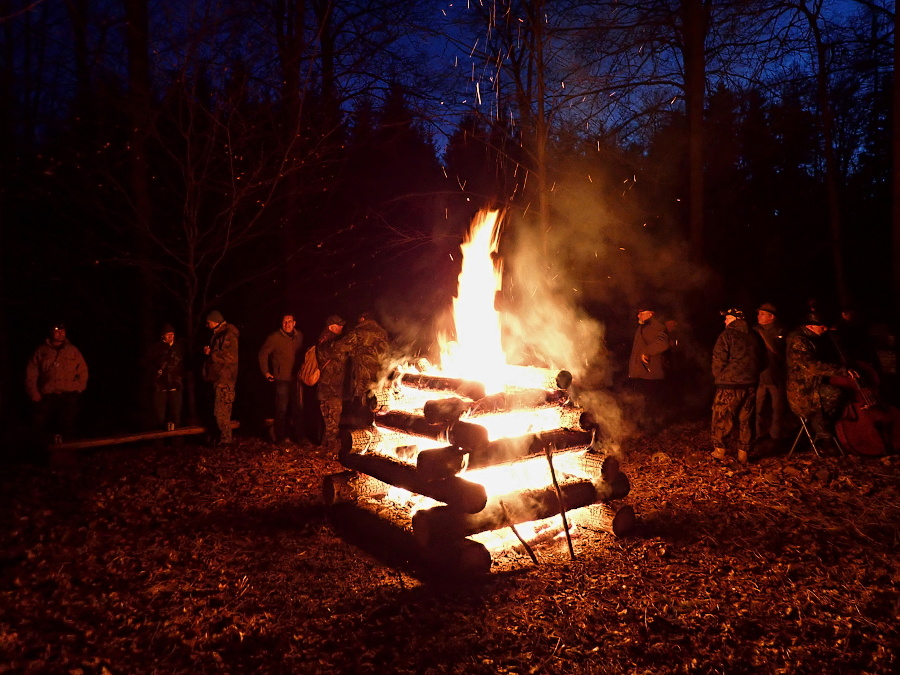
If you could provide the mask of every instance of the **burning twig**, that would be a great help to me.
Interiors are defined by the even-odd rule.
[[[559,509],[566,536],[566,539],[571,559],[574,560],[575,556],[566,516],[566,510],[564,500],[561,492],[552,460],[552,450],[550,446],[546,446],[545,453],[549,466],[551,476],[556,493],[559,505]]]

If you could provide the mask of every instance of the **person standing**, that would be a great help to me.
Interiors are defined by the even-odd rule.
[[[767,435],[774,441],[778,441],[788,436],[788,409],[786,393],[786,338],[784,328],[777,319],[777,309],[772,303],[764,303],[757,309],[757,324],[753,329],[760,337],[765,347],[766,358],[756,391],[756,438],[761,439]]]
[[[147,356],[147,362],[153,375],[153,383],[152,400],[154,425],[158,428],[171,424],[175,427],[180,426],[183,401],[184,369],[184,349],[182,343],[176,339],[174,327],[166,323],[161,330],[160,339],[151,346]]]
[[[52,325],[49,336],[34,352],[26,367],[26,390],[34,406],[33,425],[42,442],[49,440],[49,436],[58,434],[65,438],[72,436],[75,431],[80,395],[85,391],[88,380],[88,367],[79,349],[67,340],[66,325],[60,322]]]
[[[235,387],[238,371],[238,348],[239,330],[231,324],[226,322],[221,312],[214,310],[207,315],[206,325],[212,332],[210,343],[202,349],[207,358],[203,366],[203,379],[213,385],[213,415],[218,431],[218,443],[225,445],[232,443],[231,413],[235,395]]]
[[[804,317],[800,326],[788,335],[786,347],[787,377],[787,401],[792,412],[808,422],[809,430],[815,434],[815,444],[824,449],[833,450],[833,425],[842,407],[844,396],[840,388],[830,383],[830,377],[849,377],[848,369],[824,359],[821,338],[829,329],[819,312],[810,312]]]
[[[638,327],[635,333],[629,362],[628,375],[633,390],[642,398],[640,419],[648,431],[654,432],[660,429],[665,421],[665,368],[664,353],[670,348],[669,337],[663,323],[656,318],[654,309],[648,304],[637,310]]]
[[[302,392],[300,388],[299,370],[303,360],[303,334],[296,329],[296,322],[293,314],[287,313],[282,316],[281,328],[270,334],[263,344],[258,354],[259,366],[264,377],[275,385],[274,441],[278,444],[283,444],[289,441],[290,434],[296,443],[303,443],[306,439],[303,411]]]
[[[754,416],[757,386],[763,361],[761,344],[758,337],[751,332],[741,309],[731,308],[720,312],[724,318],[725,328],[719,336],[714,347],[712,357],[712,372],[716,387],[712,410],[711,432],[714,448],[712,455],[716,459],[725,461],[728,452],[729,437],[736,425],[738,429],[737,460],[742,463],[748,462],[750,448],[754,439]]]
[[[346,356],[335,353],[335,347],[346,323],[339,315],[330,315],[325,322],[325,326],[319,336],[316,346],[316,356],[320,374],[317,385],[317,393],[324,426],[321,448],[326,452],[337,454],[339,425],[345,397]]]

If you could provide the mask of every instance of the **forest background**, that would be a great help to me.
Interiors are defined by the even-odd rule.
[[[207,338],[202,320],[214,308],[242,330],[242,361],[236,415],[257,418],[267,409],[265,383],[256,371],[256,350],[284,311],[293,311],[311,341],[327,314],[376,309],[400,352],[430,354],[455,290],[461,240],[475,212],[486,205],[505,209],[503,306],[522,311],[537,297],[565,297],[577,310],[560,319],[562,330],[583,318],[598,322],[608,356],[599,379],[614,384],[633,331],[636,304],[650,302],[675,319],[699,351],[712,345],[724,306],[776,302],[789,325],[813,297],[829,308],[854,303],[874,319],[894,324],[900,297],[900,227],[896,66],[894,3],[880,0],[597,0],[474,0],[464,3],[423,0],[10,0],[0,14],[0,410],[5,430],[15,429],[27,406],[22,386],[25,362],[53,321],[64,320],[91,368],[84,423],[96,433],[140,425],[146,381],[140,359],[164,322],[172,322],[196,355]]]

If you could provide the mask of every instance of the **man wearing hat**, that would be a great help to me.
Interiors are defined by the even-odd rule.
[[[69,438],[74,433],[80,395],[86,388],[88,377],[88,367],[79,349],[67,340],[65,323],[58,322],[51,325],[48,338],[34,352],[26,367],[26,391],[35,405],[33,421],[36,433],[42,436],[57,433]],[[41,442],[49,439],[42,437]]]
[[[729,438],[736,425],[738,432],[736,448],[737,461],[747,463],[749,456],[749,451],[754,439],[754,418],[757,385],[763,362],[762,349],[758,336],[751,331],[740,309],[730,308],[720,312],[724,319],[725,328],[716,341],[712,355],[712,372],[715,381],[716,391],[712,407],[711,431],[714,448],[713,458],[724,461],[728,456]]]
[[[760,374],[759,382],[756,392],[756,438],[762,438],[768,435],[774,442],[787,436],[787,421],[788,409],[786,395],[786,337],[782,326],[777,320],[777,309],[772,303],[764,303],[757,309],[757,325],[753,328],[765,344],[766,357],[764,369]]]
[[[293,440],[300,444],[306,440],[303,412],[302,392],[298,376],[303,360],[303,334],[295,328],[296,322],[293,313],[285,313],[282,317],[281,328],[270,334],[263,344],[258,354],[259,366],[264,377],[275,385],[274,441],[278,444],[284,444],[288,439],[289,426],[293,427]]]
[[[213,385],[213,414],[218,431],[218,444],[230,444],[233,440],[231,424],[231,415],[235,394],[235,387],[238,371],[238,345],[239,331],[235,326],[226,322],[221,312],[214,310],[207,315],[206,325],[212,332],[210,344],[202,349],[207,358],[203,366],[203,378]]]
[[[320,371],[320,378],[317,384],[317,393],[324,426],[321,448],[327,452],[337,454],[338,434],[344,399],[348,397],[345,386],[347,355],[342,356],[334,349],[337,339],[343,331],[345,323],[344,319],[337,315],[331,315],[325,321],[325,325],[318,339],[316,347],[316,356]]]
[[[806,420],[816,435],[816,444],[828,447],[833,437],[833,423],[840,411],[843,398],[841,389],[828,381],[832,376],[848,376],[846,369],[823,358],[820,340],[829,328],[819,313],[810,312],[804,316],[800,326],[788,335],[786,349],[787,377],[787,401],[792,412]]]
[[[183,400],[184,352],[182,343],[176,339],[174,327],[170,324],[164,324],[160,333],[160,339],[151,346],[146,361],[151,371],[153,382],[153,421],[156,427],[164,427],[169,422],[176,427],[180,425]]]
[[[629,362],[628,375],[631,386],[642,398],[642,408],[641,421],[651,431],[657,430],[664,422],[663,398],[666,375],[665,371],[664,352],[669,349],[669,336],[663,323],[655,317],[655,312],[652,306],[646,303],[637,309],[638,328],[635,333]]]

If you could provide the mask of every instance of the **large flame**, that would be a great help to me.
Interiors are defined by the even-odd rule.
[[[463,378],[477,380],[484,384],[488,393],[503,391],[506,359],[502,346],[500,316],[494,305],[496,292],[501,289],[502,265],[495,260],[499,238],[501,214],[498,210],[483,210],[476,215],[468,237],[462,247],[462,264],[454,306],[455,341],[441,340],[441,366],[444,373]]]

